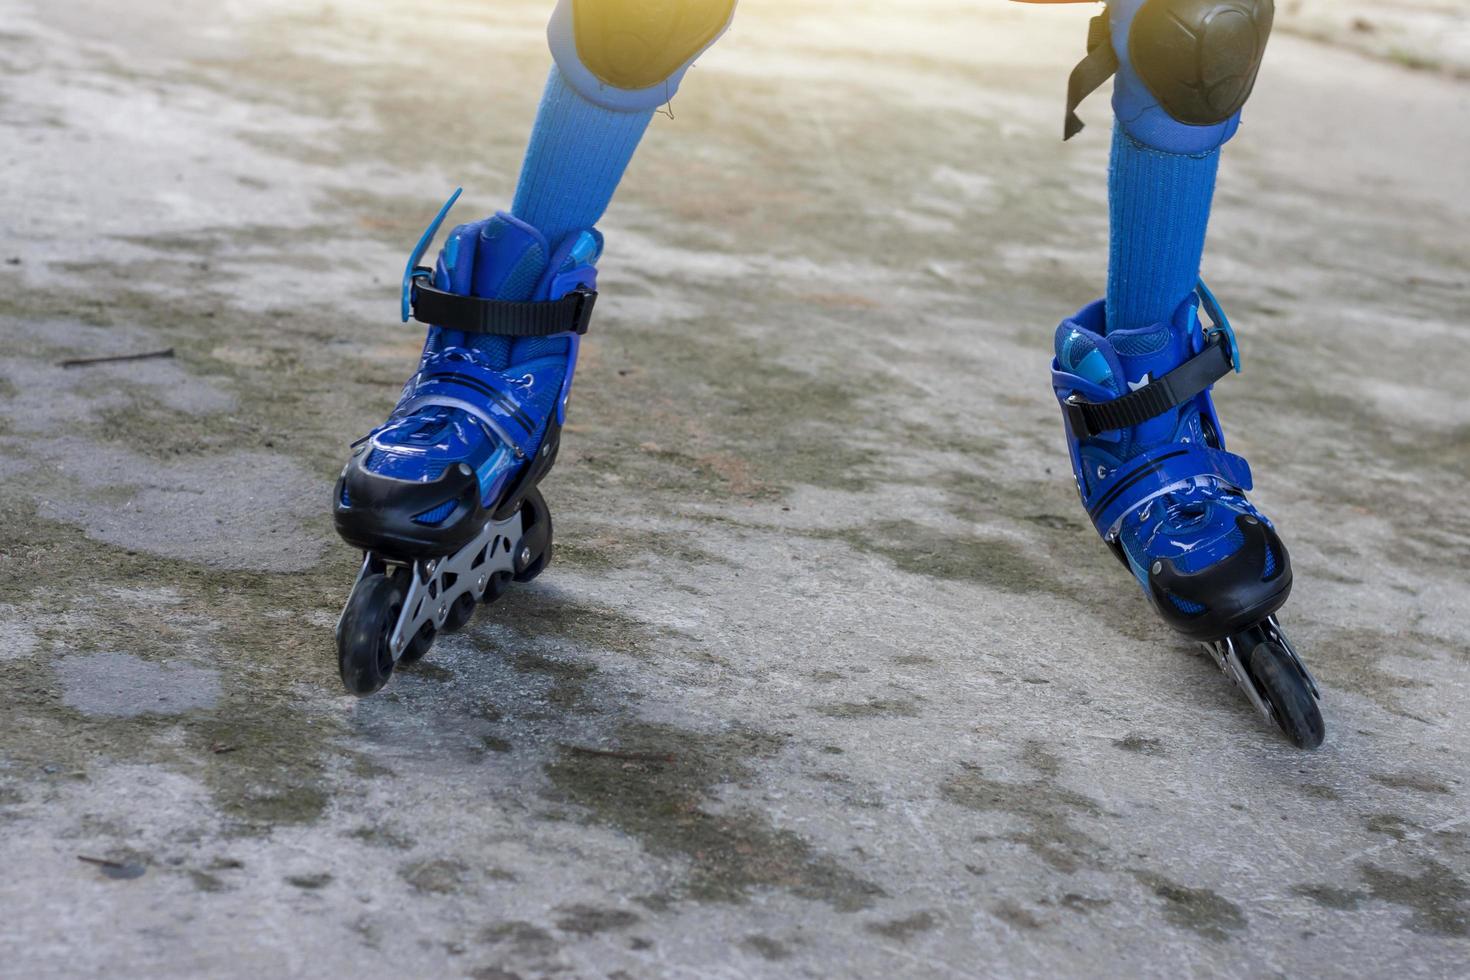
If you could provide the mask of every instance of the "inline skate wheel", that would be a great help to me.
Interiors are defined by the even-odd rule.
[[[450,633],[456,632],[465,626],[473,616],[476,606],[475,597],[469,592],[460,595],[454,602],[450,608],[443,626],[444,631]]]
[[[1296,667],[1289,654],[1275,642],[1265,641],[1256,645],[1250,655],[1247,666],[1272,710],[1279,727],[1297,747],[1310,750],[1321,746],[1325,736],[1325,726],[1315,698],[1307,681]]]
[[[398,666],[410,666],[422,660],[429,652],[437,636],[437,631],[432,623],[426,623],[407,645],[398,662]]]
[[[495,602],[504,595],[513,579],[512,572],[496,572],[490,577],[481,600],[487,605]]]
[[[379,572],[364,576],[354,588],[342,617],[337,636],[340,675],[346,689],[359,697],[375,693],[386,684],[394,669],[390,638],[402,610],[404,593],[399,583]]]
[[[553,546],[552,542],[553,528],[549,509],[539,490],[532,490],[526,497],[522,504],[523,525],[524,531],[521,542],[516,545],[514,582],[525,583],[532,581],[542,573],[551,561]]]

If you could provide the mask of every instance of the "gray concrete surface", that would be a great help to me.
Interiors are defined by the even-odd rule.
[[[1285,620],[1325,683],[1329,744],[1302,755],[1261,724],[1215,668],[1160,626],[1088,528],[1071,490],[1046,365],[1055,321],[1099,291],[1105,265],[1106,100],[1089,104],[1084,137],[1060,144],[1061,94],[1090,10],[973,3],[748,0],[736,27],[656,124],[610,216],[600,321],[588,341],[563,461],[547,486],[561,542],[554,568],[367,702],[340,693],[330,631],[357,564],[329,527],[328,489],[347,447],[390,407],[421,338],[394,320],[394,284],[409,245],[452,185],[465,184],[464,219],[505,204],[546,67],[541,0],[171,4],[2,0],[0,26],[0,972],[9,977],[1459,976],[1470,961],[1470,680],[1469,368],[1470,89],[1454,77],[1281,33],[1223,175],[1206,270],[1240,326],[1248,370],[1219,392],[1226,423],[1294,551],[1299,583]],[[61,369],[68,356],[167,348],[175,360]]]

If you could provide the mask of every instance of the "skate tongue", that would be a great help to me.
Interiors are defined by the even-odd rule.
[[[1135,389],[1170,372],[1189,357],[1188,340],[1182,333],[1178,334],[1167,324],[1160,323],[1145,328],[1115,331],[1108,334],[1105,341],[1112,349],[1122,370],[1124,379],[1129,389]]]
[[[531,299],[548,262],[548,248],[545,239],[537,229],[507,214],[499,213],[485,222],[475,244],[471,288],[474,294],[483,298],[518,301]],[[466,337],[466,346],[483,352],[491,363],[502,369],[510,363],[513,342],[511,338],[483,334]]]
[[[536,228],[503,213],[490,218],[484,225],[477,242],[473,283],[474,294],[484,298],[518,301],[531,299],[537,284],[546,269],[549,250],[546,240]]]
[[[1193,310],[1182,311],[1174,324],[1160,323],[1136,329],[1104,332],[1103,304],[1094,304],[1060,326],[1056,335],[1056,356],[1059,367],[1121,397],[1167,374],[1186,360],[1190,354]],[[1105,437],[1118,443],[1115,452],[1126,458],[1136,449],[1173,436],[1178,423],[1178,412],[1167,412],[1127,431]]]

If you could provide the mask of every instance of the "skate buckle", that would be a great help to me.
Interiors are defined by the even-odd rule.
[[[1218,339],[1222,340],[1230,356],[1231,363],[1235,373],[1241,373],[1241,358],[1238,343],[1232,327],[1217,299],[1201,278],[1197,284],[1197,293],[1200,299],[1200,305],[1211,321],[1211,326],[1203,331],[1207,343],[1211,343]]]
[[[434,274],[431,268],[420,265],[424,255],[437,235],[449,212],[462,194],[462,188],[456,188],[418,241],[407,264],[402,282],[401,311],[402,320],[405,324],[412,319],[413,307],[413,287],[416,280],[431,280]]]

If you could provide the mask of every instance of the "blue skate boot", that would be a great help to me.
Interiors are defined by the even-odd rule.
[[[403,278],[403,317],[430,324],[420,364],[388,420],[357,443],[335,489],[334,522],[344,541],[366,552],[362,568],[337,628],[340,672],[348,691],[368,695],[385,685],[395,666],[422,659],[439,630],[457,630],[469,620],[478,603],[499,598],[511,580],[526,582],[540,574],[552,557],[552,521],[538,485],[555,463],[581,336],[586,332],[597,294],[595,264],[603,246],[595,229],[572,232],[553,248],[536,229],[507,214],[452,229],[433,269],[418,265],[457,197],[456,191],[420,240]]]
[[[1073,468],[1081,498],[1099,534],[1142,585],[1145,594],[1163,621],[1188,638],[1202,643],[1266,718],[1274,720],[1299,747],[1316,748],[1324,736],[1316,683],[1287,640],[1275,615],[1289,596],[1293,578],[1289,556],[1274,527],[1245,497],[1253,484],[1247,461],[1226,451],[1223,433],[1209,393],[1214,383],[1240,367],[1234,332],[1203,282],[1167,322],[1136,329],[1106,331],[1104,302],[1096,302],[1061,324],[1056,335],[1053,382],[1063,413]],[[1206,327],[1200,317],[1201,307],[1212,323]]]

